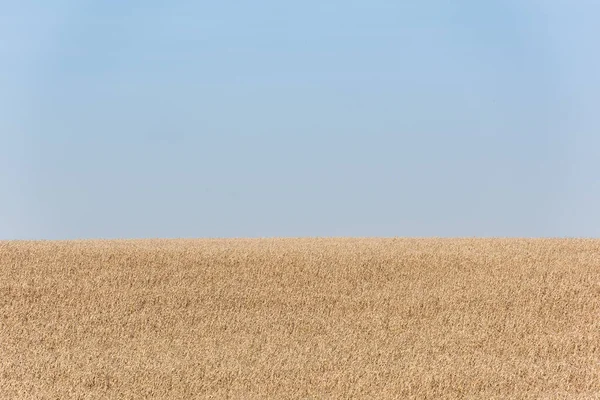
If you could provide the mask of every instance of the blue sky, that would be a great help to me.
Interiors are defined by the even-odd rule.
[[[164,237],[365,236],[600,236],[600,58],[598,50],[600,3],[593,1],[355,1],[253,2],[65,1],[26,1],[4,3],[0,17],[0,239],[40,239]]]

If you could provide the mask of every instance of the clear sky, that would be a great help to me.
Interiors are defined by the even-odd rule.
[[[600,236],[600,54],[598,50],[600,2],[590,0],[356,1],[52,1],[5,1],[0,12],[0,239],[44,239],[154,237],[379,236]]]

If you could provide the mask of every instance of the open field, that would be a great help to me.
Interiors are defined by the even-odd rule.
[[[147,240],[47,242],[0,242],[0,399],[36,399],[345,398],[580,398],[600,398],[600,240],[502,239],[265,239],[257,240]]]

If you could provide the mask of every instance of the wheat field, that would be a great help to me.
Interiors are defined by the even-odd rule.
[[[600,399],[600,240],[562,239],[204,239],[200,240],[147,240],[36,242],[14,241],[0,242],[0,399],[195,399],[212,398],[331,399],[360,398],[396,399],[525,399]]]

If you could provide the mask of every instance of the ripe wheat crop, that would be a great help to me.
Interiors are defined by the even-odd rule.
[[[0,242],[0,399],[52,399],[335,398],[495,399],[506,398],[600,398],[600,240],[554,239],[235,239],[227,240],[142,240],[43,242]]]

